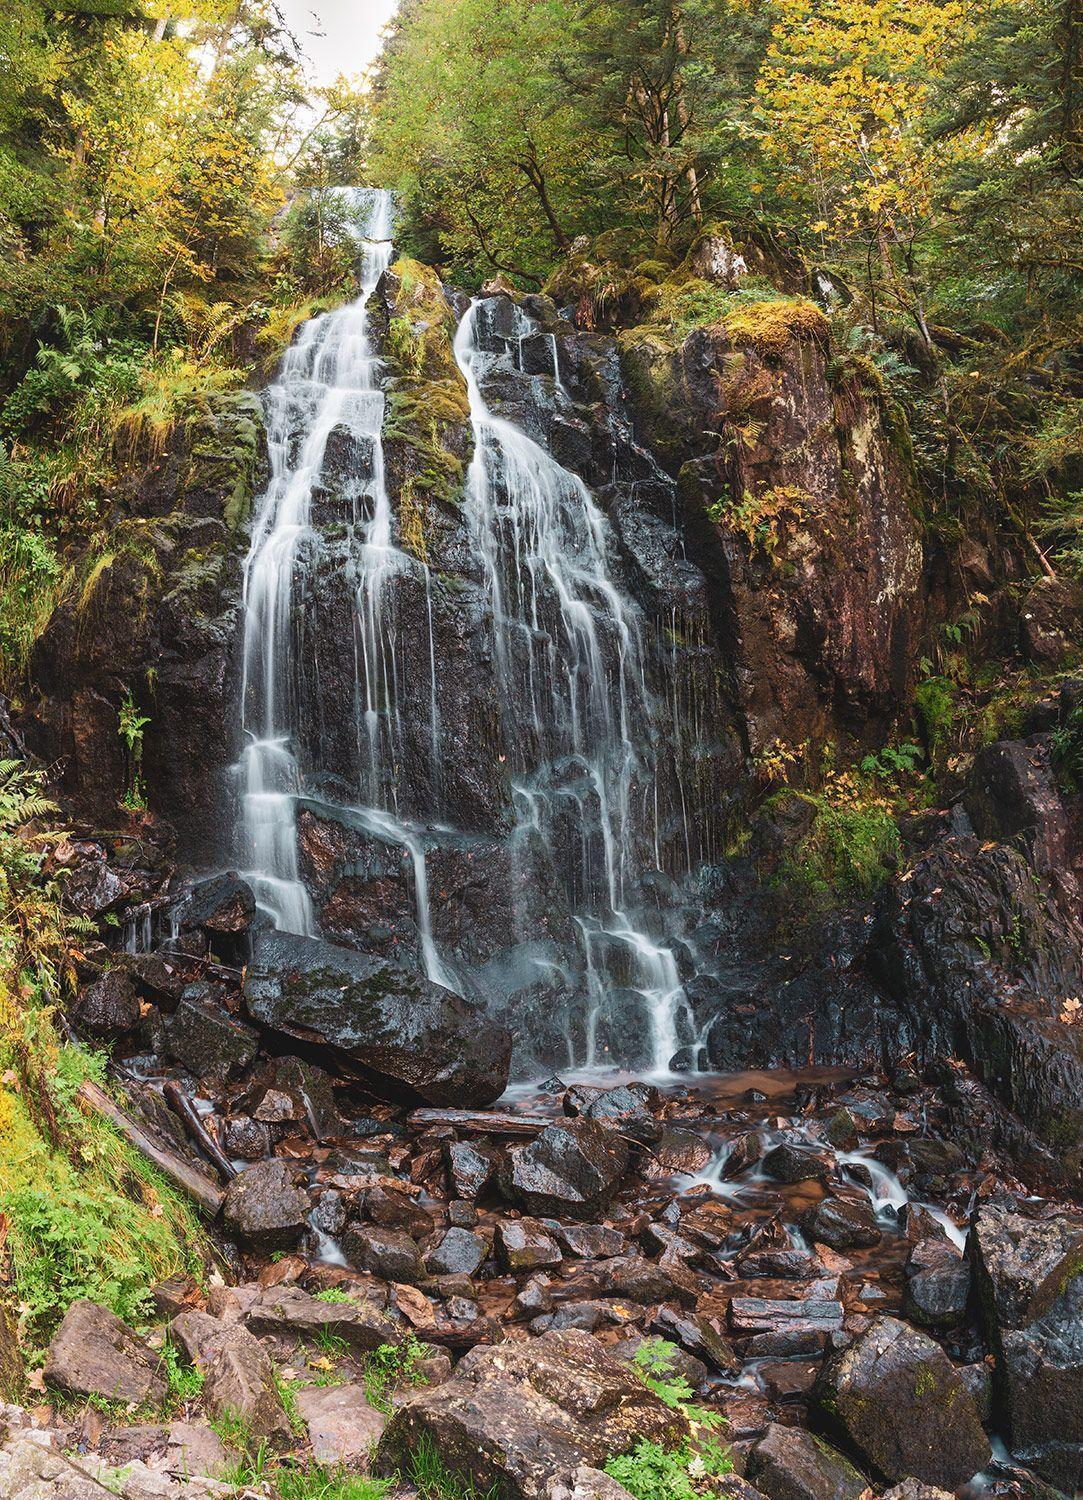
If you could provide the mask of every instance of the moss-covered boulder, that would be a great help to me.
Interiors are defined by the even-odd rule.
[[[939,1345],[926,1335],[891,1317],[879,1318],[849,1348],[833,1358],[823,1369],[814,1392],[815,1411],[831,1433],[853,1447],[876,1474],[892,1484],[912,1476],[945,1489],[956,1489],[986,1465],[992,1452],[970,1391]]]

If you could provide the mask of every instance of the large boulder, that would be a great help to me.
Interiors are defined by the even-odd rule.
[[[44,1374],[46,1384],[69,1395],[90,1396],[128,1403],[160,1402],[166,1395],[166,1382],[158,1367],[158,1358],[134,1332],[109,1309],[82,1298],[70,1306],[47,1351]]]
[[[357,1301],[325,1302],[296,1286],[282,1285],[261,1290],[243,1315],[244,1326],[259,1337],[272,1337],[288,1343],[338,1341],[356,1353],[370,1352],[382,1346],[397,1343],[402,1335],[402,1326],[370,1300],[360,1296]]]
[[[492,1103],[507,1085],[511,1051],[511,1034],[460,996],[383,959],[337,947],[321,940],[270,931],[259,938],[244,982],[245,1005],[251,1017],[270,1033],[330,1048],[340,1065],[387,1098],[423,1101],[432,1105],[474,1107]]]
[[[110,969],[88,987],[79,997],[73,1012],[75,1021],[80,1030],[102,1040],[115,1040],[133,1029],[140,1020],[140,1005],[131,976],[123,967]]]
[[[817,1411],[830,1430],[841,1435],[883,1479],[894,1484],[910,1476],[947,1489],[955,1489],[987,1465],[992,1452],[968,1387],[938,1344],[926,1335],[891,1317],[878,1318],[850,1347],[833,1358],[821,1373],[814,1394]]]
[[[989,1341],[995,1351],[994,1394],[997,1411],[1004,1420],[1012,1453],[1068,1494],[1083,1488],[1083,1220],[1061,1214],[1041,1221],[1029,1219],[1008,1203],[986,1204],[976,1216],[970,1239],[979,1299]]]
[[[217,1001],[218,986],[198,983],[187,987],[166,1027],[171,1055],[199,1079],[207,1078],[222,1079],[240,1072],[253,1060],[258,1049],[259,1035],[253,1027],[230,1016]]]
[[[500,1184],[505,1196],[533,1214],[589,1220],[613,1196],[629,1164],[629,1149],[620,1136],[591,1119],[556,1121],[529,1143],[510,1149],[500,1171]]]
[[[285,1446],[291,1441],[291,1427],[277,1387],[273,1364],[257,1338],[241,1326],[233,1326],[223,1334],[206,1370],[202,1396],[208,1413],[215,1421],[237,1421],[254,1438]]]
[[[475,1347],[461,1359],[452,1378],[437,1387],[407,1395],[395,1411],[381,1441],[379,1455],[389,1465],[402,1466],[424,1436],[430,1440],[454,1475],[484,1491],[496,1485],[506,1500],[539,1500],[551,1478],[585,1464],[601,1468],[609,1457],[629,1452],[643,1439],[671,1447],[689,1433],[684,1417],[664,1405],[628,1366],[612,1358],[595,1338],[578,1330],[545,1333],[531,1342]]]

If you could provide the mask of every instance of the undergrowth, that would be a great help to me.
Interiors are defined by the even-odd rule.
[[[682,1415],[689,1423],[691,1435],[677,1446],[668,1449],[655,1442],[640,1440],[631,1453],[611,1457],[605,1464],[605,1472],[620,1483],[636,1500],[704,1500],[718,1492],[714,1481],[732,1472],[733,1465],[727,1450],[712,1433],[721,1424],[720,1414],[693,1403],[693,1391],[685,1376],[673,1370],[677,1351],[663,1339],[649,1339],[639,1346],[632,1363],[641,1379],[666,1406]]]
[[[0,1210],[8,1224],[7,1241],[24,1342],[33,1350],[45,1342],[72,1301],[84,1297],[105,1304],[127,1321],[138,1320],[148,1307],[150,1286],[176,1273],[199,1274],[205,1242],[191,1207],[100,1115],[85,1106],[78,1091],[85,1081],[105,1087],[105,1057],[77,1045],[62,1045],[53,1020],[54,1008],[71,982],[69,951],[83,925],[64,914],[58,877],[50,872],[47,853],[56,839],[44,826],[55,810],[44,795],[42,776],[12,762],[0,763]]]

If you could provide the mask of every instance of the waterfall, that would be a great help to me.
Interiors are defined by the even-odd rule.
[[[596,1042],[599,1021],[611,1008],[619,988],[630,988],[638,997],[649,1040],[652,1072],[665,1073],[680,1045],[679,1022],[689,1011],[672,950],[652,938],[634,913],[635,887],[644,867],[635,812],[637,787],[652,784],[651,746],[657,735],[640,612],[613,581],[609,525],[583,482],[516,426],[491,412],[479,383],[493,358],[484,351],[486,302],[473,301],[460,322],[454,353],[467,384],[475,448],[467,479],[466,507],[475,551],[482,562],[490,596],[497,686],[512,765],[517,826],[512,842],[521,851],[536,843],[546,864],[563,872],[572,914],[581,935],[590,1006],[586,1027],[586,1067],[603,1063]],[[535,325],[516,307],[518,349]],[[556,394],[563,396],[556,345],[552,343]]]
[[[270,480],[256,506],[252,540],[245,564],[243,598],[244,621],[241,702],[244,745],[238,770],[240,785],[240,863],[260,905],[281,929],[310,935],[315,929],[311,900],[299,872],[295,803],[302,786],[298,762],[292,615],[297,554],[309,528],[313,493],[321,474],[329,435],[341,423],[354,435],[379,440],[384,408],[367,334],[367,303],[391,257],[391,201],[387,193],[356,194],[358,212],[366,211],[361,236],[361,292],[353,303],[305,323],[264,396]],[[386,495],[375,504],[372,524],[374,552],[386,544]]]

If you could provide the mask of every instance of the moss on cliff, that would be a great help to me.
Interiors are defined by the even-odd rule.
[[[826,342],[829,332],[829,323],[822,311],[813,303],[804,299],[777,298],[744,302],[725,315],[723,322],[726,334],[735,347],[742,348],[751,346],[764,355],[778,357],[784,355],[792,341],[808,338]]]
[[[419,262],[402,257],[391,266],[387,278],[388,321],[385,343],[390,369],[383,433],[393,479],[397,481],[400,531],[403,546],[423,561],[428,561],[428,540],[433,520],[432,506],[458,502],[465,472],[464,433],[470,419],[466,385],[455,362],[453,350],[455,319],[435,271]]]

